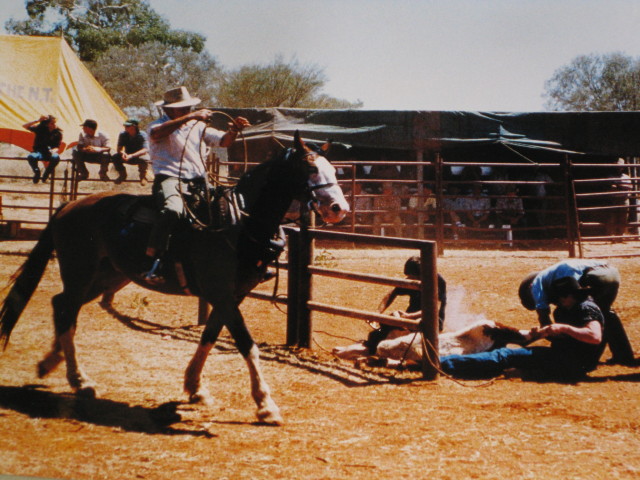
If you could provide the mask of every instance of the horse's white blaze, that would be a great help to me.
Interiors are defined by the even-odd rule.
[[[342,190],[337,183],[336,170],[325,157],[318,156],[313,161],[319,171],[310,176],[309,181],[310,188],[321,186],[313,191],[318,202],[317,208],[325,222],[330,223],[337,223],[341,221],[349,211],[349,205],[343,194]],[[320,187],[323,185],[328,185],[325,187]]]

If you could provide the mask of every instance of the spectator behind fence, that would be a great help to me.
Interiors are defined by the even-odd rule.
[[[625,235],[628,223],[629,205],[629,197],[630,193],[633,189],[633,185],[630,177],[625,173],[624,169],[625,161],[621,157],[616,163],[621,166],[616,167],[611,177],[612,181],[609,186],[610,191],[615,193],[605,199],[614,208],[605,212],[606,218],[607,235],[619,237]],[[613,241],[622,241],[619,239],[613,239]]]
[[[373,218],[374,226],[374,231],[379,235],[383,235],[385,226],[390,224],[394,232],[394,236],[399,237],[402,235],[402,220],[400,216],[401,204],[401,200],[400,196],[395,194],[392,182],[383,182],[383,192],[375,196],[373,200],[373,206],[376,211]]]
[[[543,238],[548,235],[549,230],[541,227],[545,227],[548,225],[547,221],[548,217],[549,203],[548,195],[553,180],[549,174],[544,170],[537,166],[534,171],[526,180],[536,182],[536,183],[529,186],[529,196],[524,203],[528,227],[540,227],[532,232],[534,237]]]
[[[42,178],[44,183],[54,171],[60,160],[59,154],[59,150],[62,140],[62,130],[56,126],[56,117],[49,115],[43,115],[37,120],[25,123],[22,127],[36,134],[35,135],[32,151],[28,156],[27,160],[34,174],[33,179],[34,184],[41,180],[41,173],[38,163],[40,161],[47,163]]]
[[[511,185],[506,188],[506,196],[498,198],[496,202],[496,222],[498,226],[503,225],[510,225],[511,227],[520,226],[525,214],[522,200],[518,195],[516,186]]]
[[[479,184],[473,184],[471,194],[466,199],[467,207],[465,213],[465,223],[477,228],[488,226],[488,221],[490,213],[490,200],[482,191],[482,186]]]
[[[458,184],[453,184],[453,183],[448,186],[447,196],[443,200],[443,208],[450,221],[454,240],[458,240],[459,228],[464,226],[460,217],[467,208],[466,198],[460,195],[460,188]]]
[[[369,192],[363,189],[363,186],[361,182],[354,182],[354,207],[355,221],[357,225],[369,226],[372,224],[371,211],[373,207],[373,201],[371,196],[367,196]]]
[[[99,174],[99,178],[104,181],[110,180],[107,174],[110,158],[110,154],[109,137],[104,133],[97,130],[98,125],[96,121],[91,119],[87,119],[81,124],[82,132],[79,136],[78,143],[72,153],[72,158],[77,174],[77,180],[80,181],[88,179],[89,173],[86,167],[85,163],[96,163],[100,165]]]
[[[115,168],[119,175],[114,182],[118,184],[128,179],[125,164],[135,165],[138,167],[140,183],[144,187],[151,179],[151,174],[149,170],[150,160],[148,153],[148,138],[146,132],[140,131],[138,119],[129,119],[123,124],[126,129],[119,134],[117,146],[117,152],[111,157]]]

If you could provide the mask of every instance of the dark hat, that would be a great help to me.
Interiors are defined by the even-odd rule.
[[[139,120],[134,118],[129,118],[122,124],[125,126],[134,126],[138,127],[139,125]]]
[[[92,119],[87,119],[79,126],[86,127],[96,130],[94,129],[97,129],[97,121],[96,121]]]
[[[571,295],[575,296],[579,298],[586,296],[588,293],[589,289],[581,286],[578,281],[573,277],[563,277],[553,281],[550,286],[548,295],[549,299],[552,303],[556,303],[561,298]]]

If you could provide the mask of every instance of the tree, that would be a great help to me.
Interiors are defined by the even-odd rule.
[[[596,111],[628,111],[640,109],[640,60],[625,55],[621,53],[610,53],[601,55],[594,54],[579,56],[572,60],[570,64],[555,71],[553,76],[545,84],[545,91],[544,95],[547,99],[546,107],[551,110]]]
[[[359,101],[354,103],[344,100],[333,98],[321,92],[327,80],[322,69],[314,65],[301,65],[294,59],[287,64],[279,55],[271,63],[264,65],[250,65],[225,73],[223,77],[217,92],[217,101],[219,105],[237,108],[264,107],[321,108],[359,108],[363,105]]]
[[[4,24],[8,32],[21,35],[39,35],[50,36],[62,34],[83,61],[94,61],[112,46],[138,46],[149,42],[158,41],[166,45],[192,50],[198,54],[204,49],[205,37],[199,34],[178,30],[172,30],[168,22],[151,8],[147,0],[25,0],[28,20],[20,21],[11,19]]]
[[[145,121],[157,116],[154,102],[161,99],[165,91],[178,85],[186,85],[192,95],[202,99],[204,106],[215,105],[215,92],[222,73],[216,61],[206,51],[198,53],[178,47],[166,46],[157,41],[140,46],[113,46],[99,57],[99,61],[89,64],[90,69],[118,105],[124,106],[125,112],[131,116],[136,116]]]

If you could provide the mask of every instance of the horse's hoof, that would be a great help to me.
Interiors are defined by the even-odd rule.
[[[76,394],[78,397],[90,399],[95,399],[97,396],[97,391],[95,386],[86,386],[79,388],[76,390]]]
[[[257,417],[260,423],[267,425],[274,426],[282,426],[284,423],[284,421],[279,411],[280,410],[270,410],[264,409],[257,412]]]
[[[212,405],[213,401],[212,397],[208,392],[204,391],[199,391],[189,396],[189,403],[194,404],[200,404],[208,406]]]

